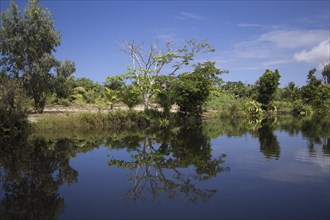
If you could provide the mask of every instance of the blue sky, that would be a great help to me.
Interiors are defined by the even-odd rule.
[[[175,1],[116,1],[106,0],[98,1],[58,0],[41,1],[41,4],[50,10],[55,21],[56,28],[61,34],[61,45],[57,49],[55,56],[62,60],[66,58],[75,61],[77,69],[76,76],[90,78],[101,83],[105,81],[106,76],[125,73],[130,62],[129,57],[120,51],[120,45],[123,40],[148,43],[157,42],[161,43],[170,39],[178,46],[188,39],[206,40],[215,47],[217,52],[196,57],[195,62],[202,62],[208,60],[214,61],[220,69],[229,70],[229,73],[221,76],[226,81],[241,81],[245,83],[254,83],[266,69],[279,69],[281,76],[281,86],[285,86],[288,82],[293,81],[300,86],[305,84],[308,71],[314,67],[321,69],[323,64],[330,62],[330,54],[329,38],[330,34],[329,1],[319,1],[315,0],[305,1]],[[1,11],[5,10],[10,2],[1,0]],[[27,1],[16,1],[22,8]]]

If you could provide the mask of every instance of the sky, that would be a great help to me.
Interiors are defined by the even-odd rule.
[[[124,40],[129,41],[142,42],[146,45],[156,42],[161,46],[166,40],[172,40],[175,45],[180,46],[188,39],[206,40],[217,50],[213,53],[200,55],[195,57],[195,62],[214,61],[219,69],[230,72],[221,76],[224,81],[241,81],[252,85],[267,69],[273,70],[278,69],[281,75],[280,83],[282,87],[293,81],[300,86],[305,85],[308,71],[313,68],[317,68],[319,78],[324,64],[330,63],[330,1],[304,0],[286,1],[282,0],[228,1],[193,1],[183,0],[143,1],[83,0],[41,0],[41,5],[51,12],[55,21],[55,27],[61,34],[61,44],[56,50],[55,57],[60,60],[69,59],[76,63],[76,77],[86,77],[103,84],[107,76],[125,73],[130,62],[129,56],[120,51],[121,44]],[[9,4],[8,0],[0,0],[1,11],[7,10]],[[22,10],[27,0],[15,1]]]

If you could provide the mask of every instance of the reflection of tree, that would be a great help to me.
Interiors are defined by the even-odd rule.
[[[330,138],[324,138],[324,141],[322,147],[323,145],[323,151],[325,155],[330,156]]]
[[[323,154],[326,156],[330,156],[330,146],[329,142],[330,132],[330,120],[329,116],[327,117],[322,117],[316,116],[302,121],[301,128],[302,135],[307,138],[308,142],[308,150],[310,154],[310,156],[315,156],[316,152],[315,147],[315,145],[322,145],[323,150]]]
[[[117,134],[115,133],[111,135],[111,137],[106,138],[105,145],[107,146],[111,146],[111,149],[116,149],[125,148],[129,151],[133,151],[138,147],[140,146],[140,143],[143,139],[144,137],[145,136],[136,132],[130,131],[132,132],[125,132]]]
[[[218,173],[230,170],[219,165],[223,162],[224,154],[218,158],[213,159],[211,155],[211,147],[210,142],[202,132],[202,127],[195,126],[190,128],[182,127],[174,134],[166,130],[155,135],[146,135],[135,150],[136,153],[132,155],[132,161],[126,161],[114,159],[110,160],[109,165],[118,167],[132,169],[129,180],[132,181],[132,186],[128,192],[128,200],[145,199],[145,193],[150,191],[152,198],[155,199],[162,194],[167,194],[168,198],[173,198],[181,194],[185,194],[190,202],[194,202],[201,201],[205,202],[215,194],[217,190],[204,190],[199,188],[193,181],[202,181],[217,175]],[[195,168],[193,174],[189,173],[190,168]]]
[[[78,172],[70,167],[69,160],[74,154],[71,141],[63,139],[56,141],[48,141],[42,138],[32,137],[26,138],[21,137],[11,138],[1,138],[0,143],[0,173],[1,171],[0,181],[4,194],[0,204],[0,214],[8,218],[29,219],[51,219],[58,218],[64,207],[64,199],[59,196],[58,189],[63,183],[72,183],[77,182]]]
[[[260,151],[264,154],[267,159],[276,158],[274,159],[279,159],[280,155],[280,147],[276,134],[275,136],[273,130],[272,126],[274,122],[270,119],[265,119],[261,122],[262,126],[258,129],[259,140],[260,144]]]

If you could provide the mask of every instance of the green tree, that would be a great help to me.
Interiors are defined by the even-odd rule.
[[[7,131],[14,132],[14,130],[23,130],[27,125],[27,104],[28,100],[25,92],[22,87],[20,80],[14,78],[10,78],[5,75],[0,73],[0,134]]]
[[[68,60],[64,60],[66,61],[60,63],[60,64],[56,69],[56,73],[54,85],[57,97],[62,98],[69,98],[72,92],[72,91],[74,84],[74,74],[76,70],[74,62]]]
[[[330,85],[328,84],[326,85],[322,84],[322,80],[317,78],[315,75],[316,71],[315,67],[314,69],[310,70],[307,76],[307,85],[302,87],[301,90],[302,99],[305,104],[307,104],[311,105],[316,109],[326,109],[330,104]]]
[[[87,78],[83,77],[81,78],[79,78],[75,80],[74,87],[82,87],[86,90],[90,90],[94,88],[95,88],[95,83],[91,80]]]
[[[257,82],[258,86],[258,94],[257,101],[261,103],[264,110],[268,110],[272,107],[270,103],[274,100],[274,95],[279,85],[279,81],[280,77],[279,71],[276,69],[273,73],[272,71],[267,69],[263,75],[261,76]]]
[[[105,81],[104,86],[114,91],[119,91],[125,88],[125,84],[124,80],[122,76],[110,76],[106,78],[106,83]]]
[[[104,86],[107,90],[107,102],[110,103],[110,109],[112,110],[115,103],[119,101],[122,93],[125,90],[126,86],[124,80],[122,76],[110,76],[106,78],[106,83],[105,81]]]
[[[70,97],[77,102],[82,104],[83,103],[95,103],[97,99],[97,104],[101,104],[99,102],[104,96],[104,87],[98,83],[95,83],[91,80],[87,78],[83,77],[78,79],[74,82],[74,88],[71,96]]]
[[[156,101],[163,109],[164,114],[167,115],[169,114],[172,106],[175,102],[175,94],[173,89],[172,86],[175,79],[174,76],[168,76],[162,75],[164,76],[159,76],[158,81],[159,88],[157,92],[156,99]]]
[[[284,99],[292,102],[298,99],[299,97],[299,89],[295,84],[294,82],[289,82],[287,86],[285,86],[282,90],[282,98]]]
[[[142,99],[141,98],[141,94],[140,90],[132,85],[129,85],[123,90],[121,94],[121,98],[122,102],[123,102],[131,109],[138,104],[141,103]]]
[[[221,71],[215,67],[215,62],[204,62],[206,63],[196,65],[194,71],[190,73],[184,73],[179,75],[177,80],[174,82],[175,98],[176,102],[178,105],[182,114],[188,116],[201,116],[203,109],[203,104],[206,102],[212,88],[215,83],[219,82],[219,79],[217,75],[221,73]]]
[[[140,91],[143,98],[144,108],[148,109],[151,99],[156,92],[158,86],[156,83],[158,76],[166,69],[165,75],[173,75],[181,68],[189,65],[189,63],[193,60],[195,55],[199,53],[213,52],[214,48],[205,41],[197,42],[193,40],[188,40],[184,45],[177,49],[173,49],[173,46],[171,42],[167,42],[165,49],[158,48],[157,44],[151,44],[149,49],[146,51],[143,44],[124,42],[122,48],[123,52],[129,55],[133,63],[129,66],[128,73],[124,75],[130,79],[134,79],[134,84]]]
[[[59,64],[55,59],[52,54],[60,43],[60,34],[55,30],[54,21],[49,11],[41,7],[38,0],[29,0],[28,4],[23,14],[19,10],[18,6],[12,1],[8,10],[1,14],[0,46],[1,50],[1,66],[4,72],[17,78],[22,77],[24,86],[30,96],[34,99],[35,107],[37,111],[42,111],[45,105],[46,96],[51,87],[51,70]]]
[[[223,87],[224,90],[229,92],[229,93],[234,95],[236,97],[243,98],[241,97],[246,97],[248,95],[247,91],[247,87],[241,81],[235,82],[228,81]]]

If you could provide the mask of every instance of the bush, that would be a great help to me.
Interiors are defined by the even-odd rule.
[[[262,108],[262,104],[258,102],[253,100],[254,101],[248,101],[244,103],[244,107],[243,107],[245,112],[251,117],[254,118],[258,118],[263,115],[264,112]]]
[[[0,133],[4,131],[8,131],[13,132],[13,130],[21,130],[27,127],[27,121],[28,101],[29,101],[23,88],[20,81],[0,75]]]
[[[301,100],[297,100],[293,102],[293,107],[292,112],[294,115],[309,114],[312,112],[312,107],[310,105],[304,104]]]

